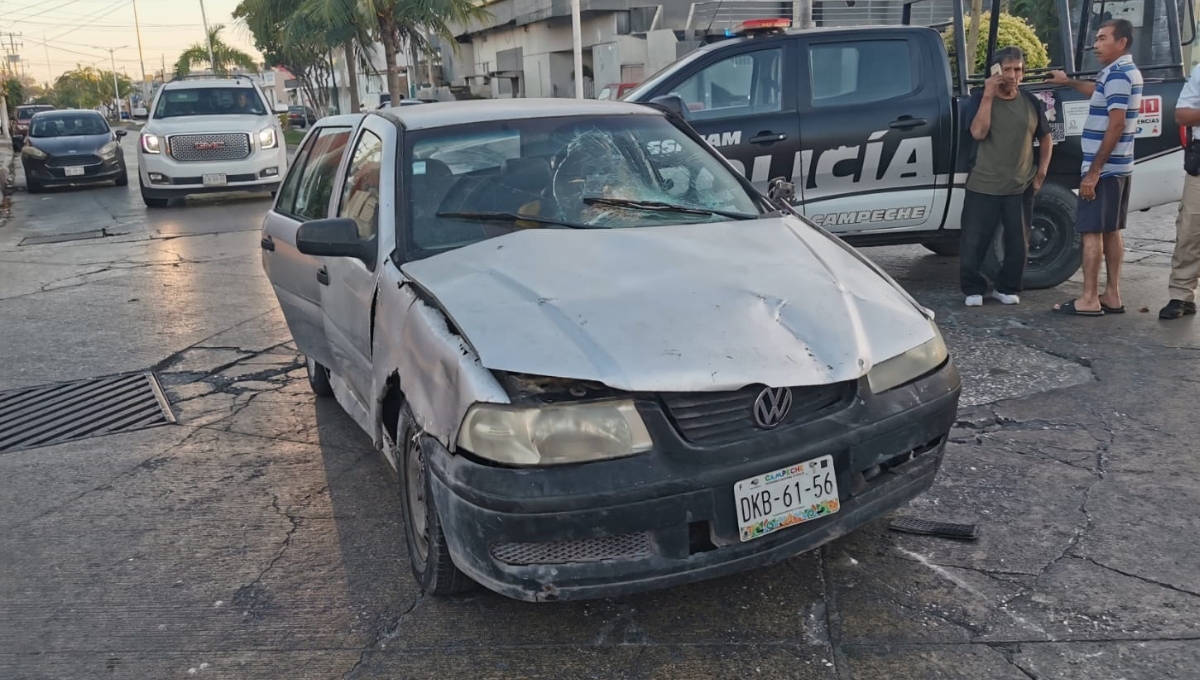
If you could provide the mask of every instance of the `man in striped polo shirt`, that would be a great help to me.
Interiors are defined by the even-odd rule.
[[[1094,82],[1070,79],[1061,71],[1052,71],[1050,83],[1069,85],[1092,99],[1082,135],[1083,162],[1075,229],[1081,234],[1083,253],[1083,294],[1077,299],[1055,306],[1056,311],[1074,315],[1095,316],[1125,311],[1120,294],[1120,272],[1124,249],[1122,231],[1125,227],[1134,161],[1134,140],[1141,103],[1143,80],[1130,55],[1133,39],[1133,27],[1128,20],[1118,19],[1104,22],[1097,33],[1093,51],[1105,67]],[[1107,277],[1104,293],[1099,292],[1099,272],[1102,259],[1106,263]]]

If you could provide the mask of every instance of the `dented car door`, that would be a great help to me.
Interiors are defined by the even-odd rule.
[[[358,225],[358,236],[364,242],[375,242],[376,262],[367,262],[354,258],[325,258],[321,297],[325,328],[333,357],[329,369],[347,383],[357,401],[365,408],[370,404],[372,355],[372,319],[375,293],[379,272],[379,260],[388,256],[394,247],[393,216],[395,212],[393,174],[382,169],[395,167],[396,128],[378,118],[370,118],[360,129],[344,166],[334,217],[351,219]]]

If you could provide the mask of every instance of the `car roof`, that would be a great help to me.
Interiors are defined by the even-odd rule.
[[[41,111],[36,114],[39,118],[52,118],[74,116],[82,114],[103,117],[99,112],[91,109],[53,109]]]
[[[467,100],[439,103],[427,106],[394,106],[371,113],[396,122],[408,130],[428,129],[507,119],[519,120],[568,116],[595,115],[600,116],[627,115],[664,115],[655,109],[642,105],[625,102],[585,99],[549,98],[539,99],[514,98],[507,99]]]
[[[43,104],[30,104],[28,105],[22,105],[16,106],[17,110],[26,109],[26,110],[31,109],[54,110],[56,109],[53,105]]]
[[[255,83],[247,77],[214,78],[208,77],[201,77],[189,78],[185,77],[165,83],[162,88],[167,89],[229,88],[230,87],[253,88]]]

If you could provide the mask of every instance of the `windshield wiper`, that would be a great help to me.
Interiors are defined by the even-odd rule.
[[[583,224],[535,216],[524,215],[508,212],[438,212],[435,216],[445,218],[471,219],[505,221],[523,221],[567,227],[573,229],[588,229],[603,228]]]
[[[656,201],[637,200],[602,197],[583,197],[582,202],[588,205],[600,204],[631,208],[649,211],[704,215],[715,215],[738,220],[758,219],[758,215],[730,212],[695,206],[688,206]]]

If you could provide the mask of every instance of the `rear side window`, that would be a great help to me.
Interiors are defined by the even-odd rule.
[[[910,94],[915,90],[909,42],[902,40],[880,40],[845,43],[829,43],[812,45],[809,50],[810,81],[813,107],[826,107],[860,105],[893,99]]]
[[[347,127],[325,127],[310,136],[307,145],[295,156],[293,172],[289,174],[282,189],[277,211],[291,216],[301,221],[327,218],[340,160],[351,135],[351,129]]]
[[[378,206],[380,195],[379,186],[383,144],[379,137],[369,131],[364,131],[356,145],[348,172],[341,201],[339,207],[338,217],[351,218],[357,223],[359,239],[368,240],[376,236],[378,224]]]
[[[775,48],[734,55],[707,66],[672,90],[672,94],[680,96],[690,112],[689,117],[696,119],[713,119],[740,116],[748,114],[777,112],[782,110],[783,79],[782,70],[782,48]]]

